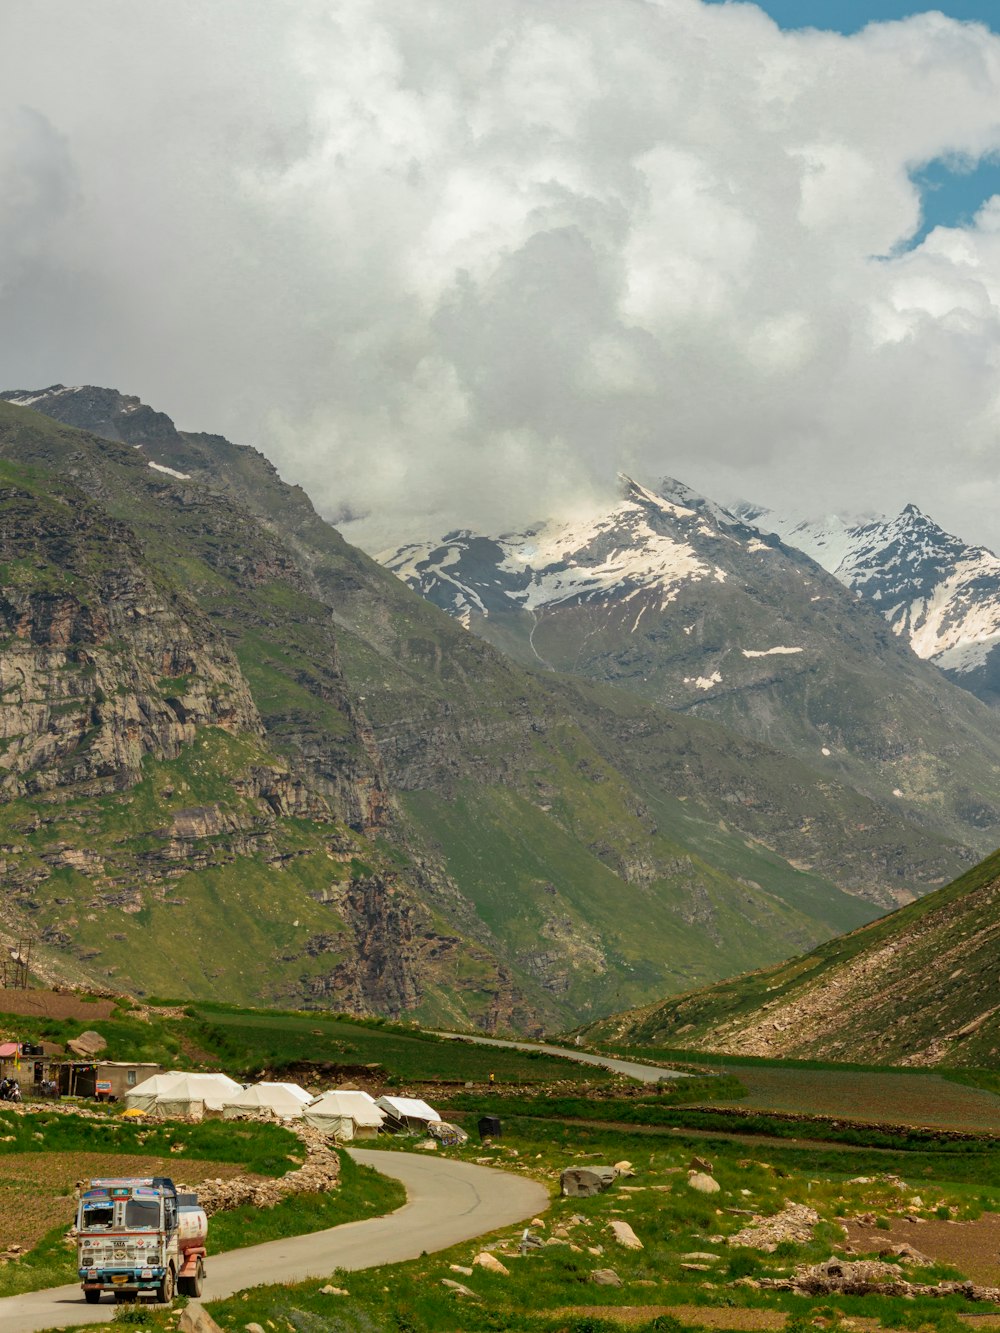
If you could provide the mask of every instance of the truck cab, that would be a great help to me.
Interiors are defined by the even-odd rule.
[[[111,1292],[117,1302],[134,1301],[143,1293],[162,1303],[170,1304],[177,1289],[192,1295],[200,1294],[205,1254],[206,1217],[195,1201],[181,1204],[173,1181],[166,1177],[93,1179],[81,1194],[77,1213],[78,1267],[86,1302],[96,1303],[104,1292]]]

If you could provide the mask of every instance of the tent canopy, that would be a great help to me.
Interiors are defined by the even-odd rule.
[[[225,1118],[236,1118],[240,1113],[267,1109],[284,1118],[301,1117],[304,1107],[312,1101],[311,1095],[296,1084],[263,1082],[246,1088],[237,1094],[226,1099],[223,1108]]]
[[[124,1100],[129,1108],[148,1110],[158,1109],[167,1114],[188,1114],[194,1105],[216,1110],[241,1091],[243,1086],[224,1074],[189,1073],[182,1071],[171,1071],[147,1079],[125,1094]]]
[[[427,1123],[441,1120],[440,1115],[425,1102],[419,1099],[387,1096],[382,1096],[375,1103],[386,1112],[389,1117],[397,1121]]]
[[[310,1104],[308,1112],[312,1114],[350,1118],[358,1125],[381,1127],[385,1119],[385,1113],[367,1093],[348,1090],[332,1090],[323,1094]]]
[[[334,1136],[339,1140],[348,1141],[358,1138],[371,1138],[377,1135],[385,1119],[385,1114],[367,1093],[342,1089],[327,1092],[311,1103],[303,1112],[306,1122],[314,1127]]]

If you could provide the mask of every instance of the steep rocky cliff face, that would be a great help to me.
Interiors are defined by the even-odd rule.
[[[85,494],[92,512],[90,551],[100,551],[105,531],[112,542],[127,530],[132,544],[132,569],[141,551],[149,586],[183,600],[192,628],[176,636],[179,647],[196,640],[225,646],[223,675],[233,675],[271,744],[308,770],[311,784],[326,797],[335,813],[359,829],[377,830],[385,820],[386,784],[367,718],[344,682],[335,628],[328,609],[309,594],[304,576],[284,543],[230,499],[184,484],[181,479],[155,470],[133,447],[97,443],[78,432],[44,429],[45,418],[0,406],[0,455],[44,469],[62,484]],[[115,614],[115,588],[108,586],[105,614]],[[93,605],[105,606],[100,587],[91,590]],[[100,570],[91,553],[85,557],[95,576]],[[218,679],[211,690],[219,699],[225,692]],[[136,637],[140,656],[147,647],[140,632]],[[178,670],[162,674],[182,678],[192,674]],[[37,589],[37,570],[26,581]]]
[[[145,756],[174,759],[204,725],[257,735],[263,730],[251,693],[230,651],[193,604],[149,575],[134,537],[125,526],[111,521],[73,487],[44,490],[0,473],[0,693],[4,704],[0,714],[0,790],[7,796],[66,786],[87,793],[126,788],[138,781]]]

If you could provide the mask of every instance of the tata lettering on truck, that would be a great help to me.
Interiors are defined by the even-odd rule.
[[[207,1217],[194,1194],[178,1193],[173,1181],[166,1177],[92,1179],[80,1196],[77,1218],[79,1272],[86,1302],[97,1303],[104,1292],[112,1293],[117,1302],[135,1301],[141,1294],[168,1305],[178,1290],[183,1295],[200,1296],[205,1272]]]

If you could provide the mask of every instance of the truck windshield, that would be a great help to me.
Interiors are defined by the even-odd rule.
[[[81,1226],[83,1230],[89,1230],[97,1228],[106,1228],[111,1226],[113,1221],[113,1204],[109,1201],[93,1204],[84,1204],[82,1212],[82,1219]]]
[[[158,1200],[141,1200],[132,1198],[126,1203],[125,1218],[125,1225],[126,1229],[143,1228],[159,1228],[160,1210]]]

